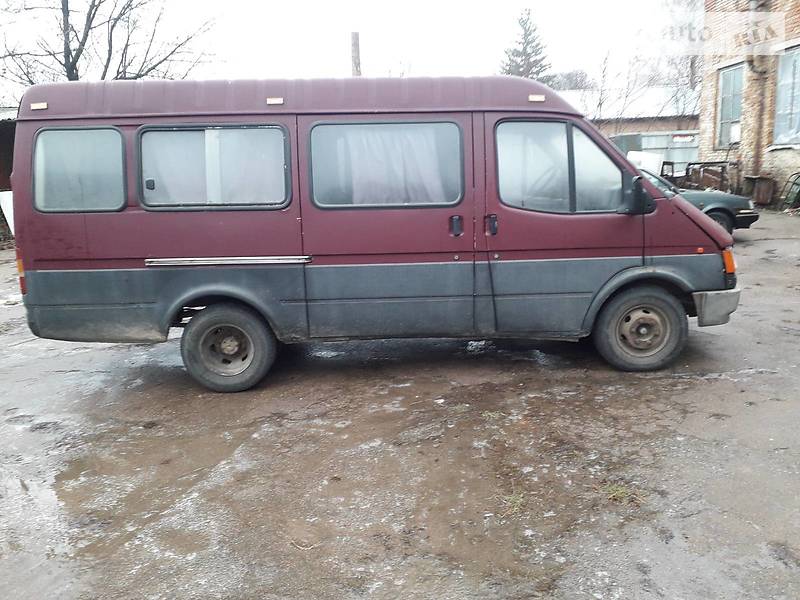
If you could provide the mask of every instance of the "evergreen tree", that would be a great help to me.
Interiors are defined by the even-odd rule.
[[[521,31],[520,35],[515,46],[506,50],[506,57],[501,68],[502,74],[519,76],[527,78],[540,80],[546,83],[549,78],[545,75],[550,68],[545,52],[545,48],[540,39],[535,25],[531,20],[530,9],[525,9],[521,14],[518,21]]]

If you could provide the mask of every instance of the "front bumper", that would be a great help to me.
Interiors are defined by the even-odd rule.
[[[736,289],[698,292],[692,294],[697,312],[699,327],[724,324],[728,322],[731,314],[735,311],[738,306],[741,292],[740,288]]]
[[[739,210],[735,216],[735,220],[734,227],[737,229],[748,228],[759,219],[759,214],[754,210]]]

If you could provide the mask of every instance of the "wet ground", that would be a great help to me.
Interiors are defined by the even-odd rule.
[[[767,213],[751,230],[736,233],[743,301],[729,326],[691,330],[689,349],[670,371],[636,375],[613,372],[586,344],[427,340],[304,345],[285,349],[272,373],[255,391],[220,396],[197,387],[181,368],[177,339],[157,346],[74,344],[35,339],[26,328],[10,251],[0,255],[0,598],[71,598],[450,599],[505,598],[610,599],[796,599],[800,590],[800,219]]]

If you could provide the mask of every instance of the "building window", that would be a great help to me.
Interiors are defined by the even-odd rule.
[[[744,68],[742,64],[719,71],[718,88],[719,100],[717,114],[717,146],[723,148],[739,142],[741,138],[741,106]]]
[[[288,195],[285,132],[279,127],[251,127],[184,128],[165,130],[146,130],[141,136],[141,182],[144,204],[154,207],[179,207],[250,206],[277,207],[285,205]]]
[[[41,131],[36,138],[34,158],[34,202],[37,209],[47,212],[82,212],[115,211],[124,207],[125,199],[123,142],[120,132],[114,129],[58,129]]]
[[[591,138],[578,128],[562,122],[540,122],[508,121],[498,124],[496,132],[496,141],[498,168],[498,192],[503,203],[515,207],[536,211],[561,213],[580,212],[613,211],[620,206],[622,198],[622,172],[613,161]]]
[[[460,129],[455,123],[445,122],[416,123],[321,124],[314,127],[311,134],[311,152],[313,199],[318,205],[331,208],[341,208],[357,206],[368,207],[454,204],[460,201],[463,189],[461,139]]]
[[[775,121],[774,142],[778,144],[800,144],[800,48],[795,48],[780,56],[777,80],[776,114]]]

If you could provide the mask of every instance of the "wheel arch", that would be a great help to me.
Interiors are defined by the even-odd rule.
[[[280,334],[276,326],[276,319],[269,309],[268,305],[247,291],[231,287],[213,285],[215,286],[206,286],[194,289],[180,296],[168,305],[161,320],[161,331],[168,331],[170,327],[176,326],[183,311],[188,308],[203,307],[226,302],[242,305],[252,310],[262,317],[275,335],[280,339]]]
[[[648,285],[654,285],[664,289],[676,297],[683,305],[687,315],[694,316],[696,311],[692,297],[692,285],[679,273],[670,269],[647,267],[635,267],[621,272],[612,277],[595,295],[584,318],[582,330],[588,333],[592,331],[597,315],[607,302],[620,293],[633,287]]]

